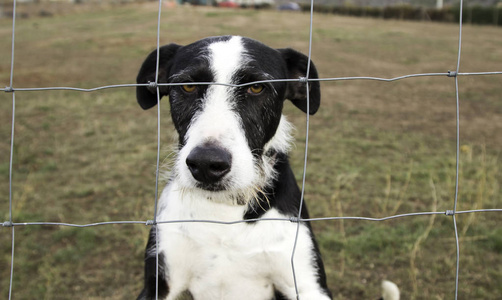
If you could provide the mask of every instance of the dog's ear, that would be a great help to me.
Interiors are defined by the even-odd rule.
[[[160,47],[159,52],[159,66],[158,83],[166,83],[172,63],[173,58],[178,50],[181,46],[174,44],[171,44]],[[143,63],[139,71],[136,81],[139,84],[143,84],[151,82],[155,82],[157,61],[157,50],[155,50],[149,54]],[[139,105],[145,110],[157,105],[157,88],[148,86],[138,86],[136,89],[136,95]],[[159,86],[159,99],[163,96],[169,94],[169,88],[165,86]]]
[[[288,78],[291,79],[307,78],[307,73],[308,57],[305,55],[295,50],[288,48],[284,49],[278,49],[285,61],[288,69]],[[285,98],[291,100],[294,105],[306,113],[307,111],[307,95],[306,84],[302,82],[298,82],[288,82],[288,86]],[[309,113],[312,115],[316,113],[320,105],[320,83],[317,81],[311,81],[309,84]],[[311,60],[310,64],[310,68],[308,76],[309,79],[318,79],[318,74],[314,64]]]

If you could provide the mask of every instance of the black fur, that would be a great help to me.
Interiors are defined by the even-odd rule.
[[[306,91],[305,82],[276,82],[267,84],[278,93],[272,97],[265,95],[255,97],[250,101],[246,101],[250,96],[242,92],[246,87],[241,88],[241,93],[236,94],[238,110],[243,118],[246,135],[266,133],[262,136],[248,136],[248,140],[252,141],[250,149],[262,149],[263,145],[274,136],[282,111],[283,101],[277,99],[288,99],[303,112],[307,112]],[[205,52],[208,45],[216,41],[225,40],[231,37],[214,37],[199,41],[184,47],[174,44],[170,44],[160,48],[158,83],[181,83],[185,82],[204,83],[211,83],[214,79],[208,68]],[[256,41],[249,39],[245,39],[246,50],[255,59],[249,65],[245,66],[237,76],[236,84],[244,84],[256,81],[270,79],[263,76],[265,74],[271,75],[273,79],[293,79],[306,78],[308,57],[292,49],[282,49],[274,50]],[[201,103],[197,102],[206,89],[200,88],[197,94],[181,97],[180,87],[170,87],[159,85],[160,98],[168,94],[171,104],[171,115],[180,139],[180,144],[183,144],[184,135],[194,114],[200,107]],[[146,59],[141,68],[137,77],[137,84],[146,84],[155,81],[157,52],[155,49]],[[143,109],[149,109],[157,104],[157,89],[140,85],[137,89],[137,101]],[[309,113],[314,114],[320,106],[320,83],[312,80],[309,84]],[[314,64],[311,63],[308,78],[317,79],[318,75]],[[173,78],[172,76],[180,73],[184,75]]]
[[[254,219],[258,219],[271,208],[275,208],[283,214],[295,219],[298,215],[301,198],[301,192],[297,184],[286,154],[282,153],[277,153],[277,160],[275,168],[279,175],[274,181],[273,185],[266,191],[268,203],[263,199],[261,203],[267,203],[257,208],[251,209],[244,215],[244,219],[249,220]],[[324,267],[318,246],[309,222],[304,223],[309,229],[316,254],[315,261],[315,266],[318,271],[318,282],[327,295],[331,295],[327,285]],[[301,219],[309,219],[309,214],[304,200],[302,207],[301,214]]]
[[[165,269],[163,254],[161,253],[158,254],[158,262],[157,262],[156,247],[156,228],[157,227],[153,226],[150,231],[149,237],[146,248],[145,255],[145,269],[144,288],[136,300],[156,299],[156,289],[158,288],[158,294],[159,300],[167,296],[169,292],[166,279],[164,276],[165,272],[161,272]],[[157,269],[157,263],[158,263],[159,277],[156,281]],[[158,287],[156,286],[158,281]]]
[[[289,164],[287,154],[274,152],[264,153],[264,146],[274,137],[279,124],[285,99],[291,100],[294,105],[304,112],[312,114],[316,113],[320,104],[320,86],[318,81],[309,81],[309,106],[307,110],[307,90],[305,82],[281,82],[265,83],[265,91],[256,95],[247,94],[248,85],[233,89],[233,97],[236,111],[240,116],[249,146],[257,160],[265,155],[276,160],[274,167],[278,175],[271,185],[264,188],[268,201],[262,201],[265,205],[251,208],[242,216],[244,220],[258,219],[273,207],[286,217],[297,217],[300,207],[301,193]],[[179,148],[183,147],[186,133],[194,116],[203,105],[202,100],[208,84],[214,82],[207,59],[207,46],[217,41],[227,40],[231,37],[225,36],[205,39],[186,46],[171,44],[160,47],[158,84],[167,83],[177,84],[186,83],[196,84],[202,83],[194,93],[185,93],[180,86],[138,86],[136,94],[139,105],[145,110],[157,105],[157,100],[168,94],[173,123],[179,136]],[[318,75],[314,64],[310,61],[310,74],[307,74],[308,57],[292,49],[272,49],[256,41],[244,38],[243,41],[246,52],[252,59],[249,64],[242,67],[233,80],[236,84],[243,85],[257,81],[272,79],[295,79],[304,78],[317,79]],[[154,299],[156,283],[155,228],[152,228],[146,251],[145,264],[145,287],[138,298],[139,300]],[[137,76],[137,84],[146,84],[154,82],[157,62],[157,50],[148,55]],[[326,294],[331,296],[326,283],[326,277],[319,250],[309,223],[305,223],[311,234],[315,255],[314,267],[317,271],[319,285]],[[159,298],[165,297],[169,291],[164,273],[159,271],[158,285]],[[303,202],[301,218],[309,218],[306,205]],[[277,290],[274,295],[276,300],[287,299]],[[159,268],[164,269],[162,254],[159,254]],[[254,226],[255,222],[249,222],[247,226]]]

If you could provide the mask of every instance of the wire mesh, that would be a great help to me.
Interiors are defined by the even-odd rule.
[[[463,0],[460,1],[457,62],[455,70],[441,73],[429,73],[409,74],[392,78],[370,77],[365,76],[311,79],[301,78],[297,80],[291,79],[268,80],[249,83],[244,85],[250,85],[257,83],[284,81],[297,81],[305,84],[308,91],[310,81],[332,81],[364,80],[390,82],[421,77],[437,77],[437,76],[454,78],[455,84],[456,108],[456,140],[455,189],[453,209],[444,211],[420,212],[392,215],[380,218],[350,216],[338,217],[328,217],[301,219],[301,204],[297,217],[287,218],[264,218],[233,221],[229,222],[209,220],[183,220],[167,221],[157,220],[158,192],[161,149],[161,116],[159,92],[158,87],[172,85],[182,85],[186,83],[169,84],[163,83],[158,83],[160,43],[162,4],[162,0],[158,0],[157,43],[157,61],[155,82],[147,84],[127,84],[109,85],[86,89],[82,88],[68,87],[14,88],[13,84],[15,45],[16,13],[17,1],[13,0],[11,64],[10,75],[10,85],[2,90],[12,94],[12,113],[9,170],[9,220],[4,222],[1,227],[11,228],[11,262],[9,292],[9,299],[12,299],[14,270],[15,246],[15,228],[21,226],[64,226],[81,228],[117,224],[139,224],[152,226],[157,230],[159,224],[180,223],[190,222],[195,223],[208,223],[228,225],[250,222],[264,222],[285,221],[297,223],[295,241],[291,251],[291,265],[297,298],[300,300],[296,279],[294,260],[298,239],[299,226],[301,222],[310,222],[334,220],[354,220],[378,222],[400,218],[429,215],[443,215],[452,217],[455,235],[456,249],[456,269],[454,298],[458,299],[460,260],[460,249],[456,218],[459,214],[482,213],[501,213],[502,209],[477,209],[457,211],[459,187],[460,141],[460,102],[458,77],[463,76],[502,75],[502,71],[490,72],[479,72],[461,73],[460,69],[462,42],[462,32],[463,24],[462,20]],[[14,136],[16,109],[16,92],[67,90],[82,92],[92,92],[109,89],[143,86],[150,85],[157,88],[157,150],[155,192],[155,201],[152,220],[134,221],[120,221],[100,222],[85,224],[78,224],[59,222],[14,222],[12,213],[13,207],[13,190],[12,185],[14,146]],[[309,139],[309,102],[307,98],[306,130],[303,169],[301,191],[301,202],[303,204],[307,172],[307,163]],[[314,0],[311,0],[310,5],[309,45],[307,73],[308,75],[311,63],[314,10]],[[194,84],[203,84],[224,85],[239,87],[243,85],[235,85],[210,82]],[[159,254],[157,250],[156,254],[157,264],[157,278],[159,270]],[[158,299],[158,284],[157,286],[156,297]]]

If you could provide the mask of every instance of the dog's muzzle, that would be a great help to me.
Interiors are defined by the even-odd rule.
[[[231,170],[232,156],[228,151],[220,147],[213,145],[197,146],[190,152],[186,159],[186,164],[193,177],[199,184],[200,188],[213,191],[219,191],[225,189],[222,180]]]

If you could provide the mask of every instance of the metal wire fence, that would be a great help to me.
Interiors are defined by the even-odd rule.
[[[460,214],[502,212],[502,209],[477,209],[461,211],[457,210],[459,187],[460,127],[459,107],[460,99],[458,78],[462,76],[471,76],[488,75],[493,76],[502,75],[502,71],[466,73],[460,72],[462,41],[462,20],[463,0],[460,1],[460,21],[458,25],[458,47],[456,70],[439,73],[431,73],[411,74],[390,78],[368,77],[345,77],[312,79],[300,78],[296,80],[287,79],[274,81],[298,81],[305,84],[307,91],[309,81],[330,81],[367,80],[389,82],[420,77],[430,77],[437,76],[453,78],[455,84],[456,106],[456,166],[454,203],[450,210],[442,211],[407,213],[378,218],[350,216],[338,217],[329,217],[301,219],[301,205],[297,217],[289,218],[265,218],[245,220],[238,220],[230,222],[222,222],[211,220],[185,220],[167,221],[157,220],[156,213],[157,209],[160,160],[161,152],[160,142],[161,132],[160,124],[161,120],[160,99],[158,99],[157,112],[157,152],[155,190],[155,205],[153,209],[153,220],[147,220],[99,222],[86,224],[78,224],[58,222],[29,222],[21,223],[13,221],[13,190],[12,186],[14,145],[15,137],[14,133],[16,112],[16,92],[67,90],[83,92],[94,92],[99,90],[143,86],[149,85],[157,89],[157,96],[159,87],[173,84],[158,83],[159,66],[158,59],[159,51],[157,51],[156,81],[148,84],[125,84],[101,86],[87,89],[71,87],[19,88],[13,87],[15,49],[16,7],[18,3],[14,0],[12,18],[12,36],[10,85],[2,90],[12,95],[12,114],[9,169],[9,219],[1,225],[5,228],[10,228],[11,242],[11,262],[9,292],[9,299],[12,299],[15,252],[15,228],[22,226],[64,226],[80,228],[116,224],[141,224],[157,228],[158,224],[191,222],[212,223],[228,225],[247,222],[262,222],[287,221],[297,223],[295,242],[291,252],[291,264],[297,296],[299,300],[295,271],[294,260],[298,239],[299,226],[301,222],[309,222],[333,220],[358,220],[379,222],[394,219],[428,215],[444,215],[452,217],[454,229],[456,246],[456,269],[454,298],[458,299],[459,285],[460,255],[456,216]],[[302,203],[304,197],[309,139],[309,114],[307,113],[305,125],[306,129],[301,198]],[[314,0],[311,0],[309,40],[309,47],[307,73],[310,68],[310,61],[312,50],[313,15]],[[162,12],[162,0],[158,0],[157,50],[160,46],[160,23]],[[222,84],[220,83],[197,83],[201,84]],[[253,82],[245,85],[249,85],[262,82]],[[309,109],[307,98],[307,112]],[[231,85],[237,87],[240,85]]]

